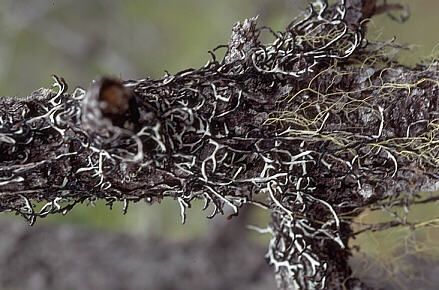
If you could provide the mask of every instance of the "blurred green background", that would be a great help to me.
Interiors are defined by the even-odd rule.
[[[226,0],[218,1],[196,0],[127,0],[121,1],[109,0],[80,1],[76,0],[0,0],[0,96],[24,96],[41,87],[50,87],[52,83],[51,74],[63,76],[71,87],[79,86],[87,88],[91,81],[101,75],[116,75],[128,80],[149,76],[155,78],[162,76],[165,70],[174,73],[186,68],[203,66],[209,59],[207,51],[218,45],[227,43],[234,23],[256,15],[260,16],[259,23],[280,30],[304,7],[306,2],[297,0]],[[191,239],[202,236],[211,221],[204,218],[208,213],[201,212],[200,204],[189,210],[187,224],[181,226],[178,205],[171,200],[150,207],[143,204],[131,205],[127,215],[123,216],[120,204],[111,211],[100,203],[94,208],[87,206],[77,207],[65,217],[53,217],[37,222],[36,226],[43,222],[66,223],[112,231],[120,231],[180,240]],[[370,37],[386,41],[395,35],[399,43],[409,43],[417,46],[416,50],[402,53],[401,61],[407,64],[413,64],[429,56],[439,40],[438,30],[439,26],[439,0],[424,0],[410,1],[398,1],[410,5],[411,18],[403,24],[396,23],[384,15],[374,18],[370,25]],[[394,245],[399,245],[405,240],[363,235],[355,241],[369,254],[379,256],[394,255]],[[436,205],[417,209],[414,218],[428,219],[438,212]],[[268,219],[267,213],[255,211],[250,222],[263,227]],[[382,219],[380,215],[367,213],[361,217],[373,223]],[[427,240],[439,239],[439,233],[430,231],[419,236],[429,235]],[[391,237],[400,237],[396,234],[390,233]]]

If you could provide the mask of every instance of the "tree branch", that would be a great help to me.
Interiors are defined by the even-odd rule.
[[[58,90],[41,89],[25,99],[0,99],[0,210],[13,210],[31,221],[52,213],[65,213],[78,203],[104,198],[111,206],[115,201],[134,202],[144,200],[149,203],[172,197],[180,204],[183,223],[186,210],[194,199],[204,199],[211,218],[229,208],[236,214],[244,203],[258,204],[271,210],[273,221],[264,231],[273,234],[266,260],[274,267],[279,287],[283,289],[334,289],[368,287],[351,277],[352,272],[347,262],[350,252],[348,241],[354,234],[350,223],[365,207],[388,200],[402,202],[407,209],[412,195],[421,190],[438,190],[437,108],[436,96],[438,75],[437,62],[408,69],[389,58],[387,50],[399,48],[391,43],[369,43],[364,39],[365,19],[394,7],[377,8],[375,1],[350,0],[329,6],[325,1],[315,1],[301,18],[295,20],[282,32],[275,33],[273,44],[261,45],[255,18],[236,24],[224,59],[218,62],[215,56],[201,69],[190,69],[156,80],[149,79],[122,81],[106,78],[94,82],[87,91],[78,88],[69,94],[64,80],[55,77]],[[46,203],[37,208],[34,202]]]

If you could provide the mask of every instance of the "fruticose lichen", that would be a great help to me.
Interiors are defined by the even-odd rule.
[[[391,43],[370,43],[364,38],[365,23],[360,4],[353,1],[342,1],[331,6],[325,1],[316,1],[282,32],[273,32],[274,41],[268,45],[261,44],[258,37],[263,28],[257,28],[255,17],[235,26],[224,59],[219,62],[213,52],[211,60],[201,69],[189,69],[157,80],[147,79],[124,81],[108,78],[95,81],[87,91],[77,88],[70,94],[63,79],[55,77],[57,90],[37,90],[31,97],[20,99],[0,98],[0,211],[15,211],[30,221],[54,213],[66,213],[77,203],[105,199],[109,205],[123,200],[126,210],[129,203],[144,200],[150,204],[169,197],[179,203],[183,223],[186,210],[194,199],[203,199],[210,218],[222,213],[228,206],[236,216],[243,204],[252,204],[270,210],[273,221],[267,228],[256,230],[273,235],[266,258],[274,268],[280,289],[335,289],[360,287],[361,283],[351,277],[352,272],[347,262],[350,252],[346,241],[355,235],[351,227],[360,212],[371,205],[387,209],[399,205],[408,208],[419,190],[436,189],[438,158],[438,101],[431,98],[437,90],[438,78],[437,61],[412,69],[401,66],[385,54],[386,49],[399,47]],[[407,225],[405,218],[399,216],[398,225]]]

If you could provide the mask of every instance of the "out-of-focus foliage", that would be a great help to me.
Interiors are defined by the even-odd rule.
[[[437,273],[439,257],[439,247],[437,242],[439,238],[439,227],[438,206],[437,202],[432,204],[417,205],[411,208],[407,222],[414,223],[414,227],[399,227],[377,232],[368,231],[360,234],[356,240],[351,241],[351,246],[358,246],[360,251],[354,253],[353,262],[356,276],[369,282],[369,286],[385,289],[437,289]],[[391,220],[391,216],[381,211],[373,212],[367,211],[361,215],[358,221],[363,223],[374,224]],[[395,211],[401,215],[404,209],[400,208]]]
[[[400,60],[403,64],[412,65],[424,60],[432,55],[433,51],[438,52],[436,46],[439,45],[439,36],[436,35],[439,28],[439,20],[436,15],[439,10],[439,1],[431,0],[403,0],[397,1],[393,0],[386,2],[393,3],[397,2],[409,6],[410,16],[407,21],[401,24],[393,20],[385,14],[373,19],[370,28],[370,33],[369,38],[372,39],[388,40],[395,36],[398,43],[411,45],[412,50],[401,53]],[[398,13],[391,13],[396,15]]]
[[[87,87],[92,79],[99,75],[106,74],[119,75],[123,78],[141,78],[145,76],[161,77],[166,69],[172,73],[190,67],[202,66],[209,58],[207,51],[219,44],[227,43],[234,23],[255,15],[260,15],[261,23],[281,28],[303,5],[291,0],[226,1],[178,0],[148,1],[130,0],[124,1],[108,0],[81,1],[67,0],[0,0],[0,90],[2,95],[25,95],[42,85],[50,86],[51,82],[49,75],[55,73],[66,78],[69,83]]]

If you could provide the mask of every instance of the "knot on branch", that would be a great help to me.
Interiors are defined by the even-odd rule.
[[[92,144],[103,150],[107,149],[114,154],[118,151],[132,147],[136,147],[135,151],[131,153],[123,154],[119,157],[127,159],[131,155],[133,162],[140,162],[143,158],[143,148],[142,143],[136,134],[139,128],[139,106],[136,97],[128,86],[124,86],[122,82],[116,79],[104,77],[92,83],[85,96],[82,101],[81,110],[81,124],[85,131],[91,138]]]

